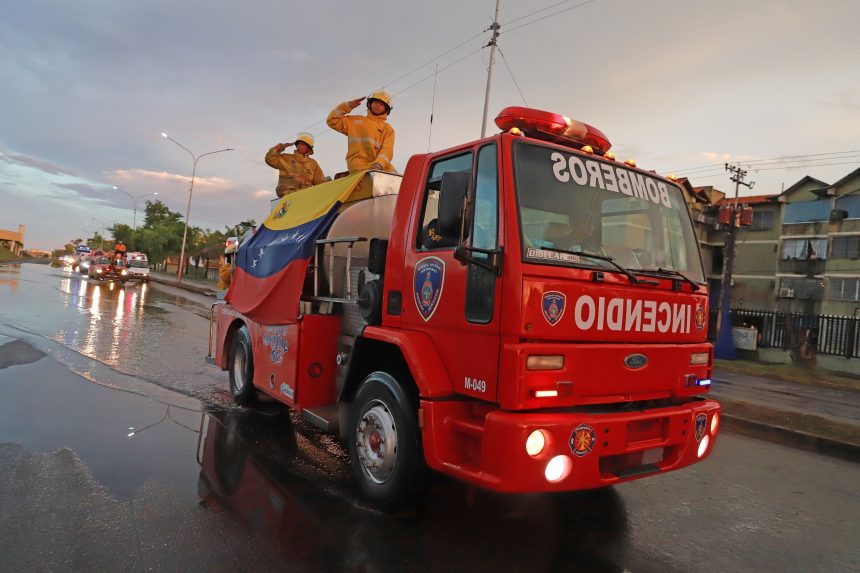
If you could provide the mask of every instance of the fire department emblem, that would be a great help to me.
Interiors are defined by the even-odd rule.
[[[414,298],[416,306],[422,318],[427,321],[432,317],[440,301],[444,284],[445,262],[436,257],[429,257],[417,262],[414,273]]]
[[[707,417],[705,413],[701,413],[696,416],[695,425],[695,438],[697,442],[700,442],[704,436],[706,428]]]
[[[572,453],[578,457],[582,457],[591,452],[594,446],[596,438],[594,429],[589,424],[581,424],[574,429],[569,442]]]
[[[694,319],[697,330],[701,330],[704,328],[706,320],[706,311],[702,305],[698,305],[695,312]]]
[[[551,291],[543,294],[542,299],[542,313],[547,322],[552,326],[558,323],[564,313],[566,301],[566,297],[563,293],[555,291]]]
[[[291,205],[291,201],[287,200],[281,205],[277,211],[272,218],[276,220],[282,218],[286,214],[289,209]]]

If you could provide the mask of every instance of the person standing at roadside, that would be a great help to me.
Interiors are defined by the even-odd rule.
[[[367,116],[348,115],[350,111],[358,107],[365,98],[363,97],[341,103],[327,116],[327,124],[333,129],[348,136],[348,147],[346,156],[347,166],[350,173],[367,169],[374,169],[391,172],[397,172],[391,162],[393,158],[395,135],[394,129],[386,121],[392,109],[390,94],[384,90],[378,90],[367,96]]]
[[[217,287],[220,290],[227,290],[231,286],[233,267],[233,259],[235,255],[236,245],[232,245],[225,248],[225,251],[222,263],[219,268],[219,279]]]
[[[325,177],[318,163],[308,156],[313,155],[314,139],[310,133],[303,132],[298,134],[296,141],[291,143],[280,143],[271,148],[265,155],[266,164],[279,170],[279,178],[275,193],[280,197],[311,186],[319,184],[325,181]],[[293,153],[284,153],[284,149],[294,145],[297,150]]]

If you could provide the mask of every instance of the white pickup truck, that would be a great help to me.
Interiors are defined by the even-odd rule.
[[[147,255],[145,253],[135,252],[127,253],[127,262],[128,280],[139,280],[145,282],[149,282],[150,268]]]

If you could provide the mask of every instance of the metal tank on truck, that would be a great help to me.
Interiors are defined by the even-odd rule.
[[[719,425],[719,404],[707,398],[712,368],[712,346],[707,341],[707,290],[693,225],[681,189],[674,181],[614,160],[608,140],[598,129],[557,114],[512,106],[495,118],[501,133],[442,151],[412,156],[403,176],[365,171],[284,196],[251,240],[240,247],[232,285],[225,302],[212,305],[210,360],[230,373],[230,389],[237,402],[249,406],[261,392],[301,412],[306,419],[345,441],[361,493],[381,505],[395,505],[414,493],[424,466],[476,485],[501,492],[552,492],[603,487],[679,469],[705,459],[714,447]]]

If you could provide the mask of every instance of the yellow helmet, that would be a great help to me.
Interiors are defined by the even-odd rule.
[[[308,145],[311,149],[309,154],[313,154],[314,142],[314,138],[312,134],[307,132],[300,132],[297,137],[294,143],[295,144],[299,142],[303,142]]]
[[[389,93],[385,90],[376,90],[367,96],[368,105],[374,99],[378,100],[382,102],[386,105],[388,113],[392,110],[391,97]]]

